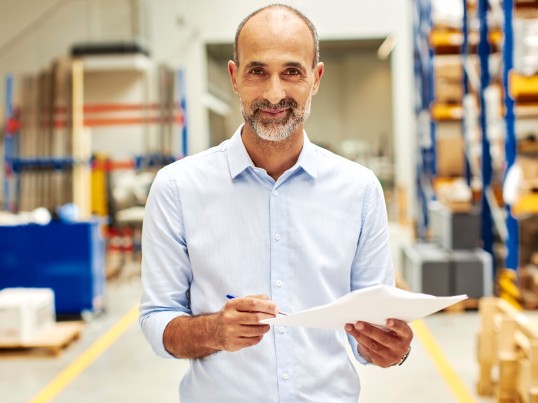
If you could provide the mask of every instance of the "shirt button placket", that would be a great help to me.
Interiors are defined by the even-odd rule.
[[[286,260],[284,259],[285,251],[281,249],[286,246],[282,234],[286,226],[285,212],[281,209],[283,201],[277,189],[272,189],[270,197],[270,216],[272,238],[271,255],[271,274],[273,279],[272,286],[272,297],[278,303],[286,300],[285,277],[285,272]],[[276,355],[278,370],[280,374],[280,382],[286,383],[286,386],[282,385],[279,389],[282,398],[290,395],[290,390],[291,384],[287,382],[289,379],[289,371],[290,366],[289,357],[290,356],[289,345],[290,340],[286,336],[286,328],[280,325],[276,330],[278,336],[276,342]]]

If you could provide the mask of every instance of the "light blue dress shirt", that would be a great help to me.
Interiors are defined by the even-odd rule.
[[[227,301],[226,294],[241,296],[266,293],[284,312],[295,312],[330,302],[353,290],[378,284],[394,284],[385,202],[379,182],[371,171],[315,145],[304,134],[304,145],[297,163],[274,181],[263,169],[255,167],[242,142],[240,127],[231,139],[214,148],[172,163],[157,174],[148,198],[143,228],[142,297],[140,321],[144,333],[155,352],[162,357],[172,357],[163,347],[163,332],[170,320],[181,315],[194,315],[219,311]],[[346,343],[350,343],[357,360],[366,363],[356,351],[356,342],[343,331],[273,326],[258,345],[233,352],[222,351],[201,359],[191,360],[190,368],[180,384],[181,403],[291,402],[356,403],[360,392],[359,378],[346,351]]]

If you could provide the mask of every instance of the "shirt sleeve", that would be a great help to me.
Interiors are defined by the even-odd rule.
[[[353,261],[351,273],[351,291],[380,284],[384,284],[393,286],[395,283],[391,250],[390,245],[387,214],[383,191],[377,178],[372,173],[373,177],[366,190],[362,212],[360,233],[356,253]],[[348,340],[356,359],[361,363],[365,365],[369,363],[357,352],[357,342],[352,336],[348,335]]]
[[[171,320],[179,316],[191,315],[188,292],[193,277],[184,235],[184,229],[181,212],[181,204],[176,181],[170,175],[170,166],[159,171],[151,187],[145,209],[142,236],[142,292],[139,321],[144,334],[155,353],[160,356],[167,358],[173,357],[165,349],[163,343],[163,334],[166,327]]]

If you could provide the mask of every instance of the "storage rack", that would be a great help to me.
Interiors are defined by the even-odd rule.
[[[429,36],[431,29],[431,0],[414,0],[413,8],[415,13],[414,24],[414,52],[415,100],[415,114],[417,121],[417,147],[416,176],[417,198],[418,202],[417,233],[418,239],[425,239],[429,225],[428,212],[428,203],[434,198],[433,189],[433,181],[436,174],[435,123],[431,118],[430,111],[434,99],[433,72],[433,49],[430,45]]]
[[[518,162],[523,172],[522,162],[518,156],[519,143],[516,123],[520,117],[533,117],[538,120],[538,109],[536,104],[538,100],[538,72],[535,65],[533,75],[525,75],[526,72],[516,71],[514,63],[515,44],[521,46],[522,42],[517,43],[515,39],[514,24],[515,18],[525,17],[522,12],[530,12],[533,18],[538,22],[538,1],[503,0],[505,45],[503,49],[503,59],[504,63],[503,76],[506,137],[505,148],[506,170],[507,177]],[[523,219],[536,219],[538,212],[538,194],[532,189],[536,190],[536,176],[531,186],[531,191],[520,195],[519,199],[513,204],[506,203],[506,223],[508,235],[505,244],[506,251],[505,268],[499,279],[499,293],[510,302],[522,303],[524,307],[532,309],[537,306],[536,296],[528,287],[527,282],[523,279],[528,277],[530,272],[526,267],[529,263],[529,252],[531,248],[536,255],[536,243],[529,245],[528,228],[523,230]],[[534,153],[531,153],[534,167],[538,163],[536,143],[537,128],[534,132]],[[513,285],[517,282],[521,284],[519,288]]]
[[[168,79],[163,91],[159,92],[158,104],[102,104],[98,105],[84,104],[84,68],[81,61],[75,58],[65,63],[64,69],[59,71],[55,62],[52,67],[41,72],[38,77],[32,76],[21,78],[22,101],[31,99],[31,105],[25,112],[26,123],[20,134],[13,104],[15,78],[9,74],[6,78],[5,94],[6,118],[4,150],[4,210],[18,212],[21,208],[21,183],[26,181],[25,188],[30,187],[35,199],[24,203],[23,209],[27,210],[42,206],[52,210],[62,204],[73,202],[81,208],[81,218],[88,218],[92,213],[90,195],[91,170],[97,168],[108,172],[114,169],[155,169],[176,159],[178,155],[172,155],[172,139],[174,125],[180,126],[185,140],[180,138],[182,157],[186,154],[186,128],[180,108],[180,99],[174,98],[176,73],[163,65],[159,72],[159,80]],[[96,164],[91,155],[91,144],[84,127],[116,126],[135,124],[161,124],[160,152],[135,156],[131,162]],[[65,80],[64,86],[68,93],[59,95],[67,104],[61,105],[54,88],[58,80]],[[139,113],[139,118],[124,117],[126,112]],[[39,197],[40,190],[45,189],[47,194]],[[41,87],[44,83],[48,85],[48,92]],[[36,97],[42,91],[48,94]],[[122,118],[115,116],[123,112]],[[99,188],[100,193],[107,190]]]
[[[442,155],[436,155],[435,142],[437,123],[445,121],[462,121],[465,150],[465,163],[464,176],[468,184],[482,182],[479,203],[481,210],[481,233],[482,247],[494,257],[498,266],[508,270],[495,271],[500,291],[511,295],[513,302],[521,297],[517,293],[518,272],[521,265],[521,251],[520,219],[538,214],[538,194],[536,190],[536,177],[530,185],[531,189],[512,205],[506,202],[500,191],[508,172],[519,163],[518,150],[522,145],[516,125],[519,119],[526,117],[538,118],[538,73],[528,76],[514,67],[514,45],[521,45],[514,36],[514,17],[523,18],[518,13],[522,8],[533,11],[532,18],[538,18],[538,1],[505,0],[501,1],[475,0],[463,0],[463,22],[461,32],[453,28],[439,30],[430,17],[432,10],[432,0],[414,2],[415,19],[414,32],[415,77],[417,97],[415,108],[418,125],[419,151],[417,170],[419,217],[419,237],[427,233],[428,219],[425,204],[436,197],[435,192],[428,193],[441,178],[441,170],[437,170],[429,164],[441,159]],[[437,70],[432,68],[432,62],[439,54],[453,54],[461,56],[463,65],[462,88],[464,96],[463,104],[442,104],[440,94],[435,94],[433,80]],[[475,126],[480,150],[469,150],[469,121]],[[499,141],[498,133],[489,122],[497,116],[502,120],[504,139]],[[502,26],[490,25],[492,13],[502,6]],[[477,117],[469,111],[467,102],[476,94]],[[500,102],[487,93],[499,85],[502,89]],[[536,158],[538,149],[536,141],[531,146],[530,158]],[[499,56],[501,72],[498,76],[494,73],[498,64],[492,56]],[[478,58],[478,68],[474,67],[471,58]],[[471,28],[471,18],[478,23]],[[502,147],[502,155],[497,152]]]

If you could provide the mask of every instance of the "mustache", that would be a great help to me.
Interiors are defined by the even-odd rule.
[[[281,100],[276,104],[274,104],[265,99],[259,99],[252,102],[251,107],[252,111],[255,111],[259,109],[270,109],[275,110],[287,108],[291,108],[293,109],[297,108],[297,102],[291,98],[285,98]]]

